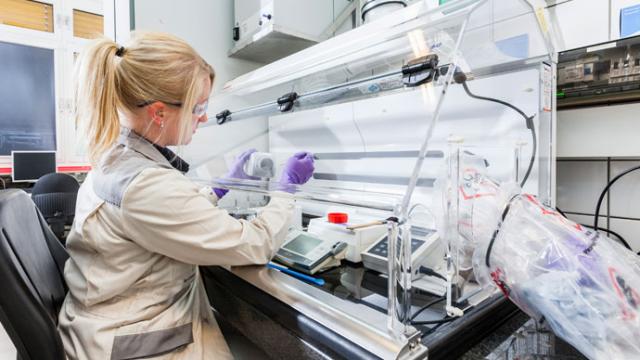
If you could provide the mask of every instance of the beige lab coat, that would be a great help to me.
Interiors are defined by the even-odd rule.
[[[65,267],[65,279],[70,289],[59,315],[59,329],[68,359],[128,359],[149,357],[167,359],[227,359],[232,357],[211,311],[197,265],[239,265],[267,263],[281,245],[289,226],[294,202],[288,197],[274,197],[257,218],[250,222],[233,219],[226,211],[216,207],[217,197],[209,188],[203,190],[180,172],[148,141],[127,129],[122,129],[118,142],[92,171],[81,187],[78,198],[75,222],[67,241],[67,247],[70,257]]]

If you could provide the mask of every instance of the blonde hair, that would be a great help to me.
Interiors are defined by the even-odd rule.
[[[76,123],[82,128],[88,142],[90,160],[95,164],[103,153],[111,147],[119,135],[120,121],[118,111],[131,114],[142,104],[149,101],[159,101],[171,104],[182,104],[180,114],[181,128],[179,136],[182,140],[191,130],[192,110],[203,90],[203,79],[208,75],[212,84],[215,75],[211,66],[186,42],[168,33],[133,33],[131,40],[123,48],[108,38],[95,39],[83,52],[75,67],[75,85]]]

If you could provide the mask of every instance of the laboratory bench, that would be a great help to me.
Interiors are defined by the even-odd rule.
[[[228,269],[220,267],[201,267],[201,273],[211,304],[223,322],[247,338],[263,351],[275,359],[348,359],[413,358],[417,357],[394,353],[393,345],[380,333],[387,325],[386,302],[387,286],[386,277],[356,264],[347,263],[316,276],[325,280],[325,285],[319,286],[310,284],[263,266],[251,266]],[[422,334],[421,343],[429,351],[416,358],[442,359],[449,359],[465,356],[473,348],[476,353],[485,355],[502,342],[524,322],[522,313],[500,293],[495,293],[466,310],[464,316],[450,322],[436,325],[415,326]],[[414,310],[438,300],[437,296],[413,288],[412,293],[412,303]],[[437,320],[445,317],[444,302],[439,302],[423,311],[417,320]],[[373,329],[367,325],[377,321],[381,328]]]

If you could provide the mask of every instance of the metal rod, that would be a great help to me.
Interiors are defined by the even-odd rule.
[[[400,267],[402,279],[401,283],[403,294],[402,298],[403,302],[401,305],[401,311],[403,323],[403,332],[407,337],[416,332],[416,329],[411,326],[411,299],[412,277],[413,272],[411,260],[411,244],[412,240],[411,225],[407,221],[401,225],[401,248],[402,254]]]
[[[419,155],[419,151],[406,150],[408,151],[379,151],[357,152],[338,152],[314,153],[314,158],[317,160],[358,160],[366,158],[414,158]],[[433,151],[428,151],[427,156],[429,158],[443,158],[445,154],[441,151],[435,150]]]
[[[449,187],[446,212],[447,218],[447,223],[445,236],[446,246],[446,252],[445,256],[446,262],[446,284],[447,288],[446,297],[446,308],[451,308],[453,303],[454,279],[457,274],[456,264],[457,252],[456,244],[458,239],[459,207],[459,185],[460,162],[460,144],[462,140],[459,138],[451,137],[449,140],[449,158],[448,169]]]
[[[391,79],[395,77],[401,78],[402,74],[402,70],[393,71],[356,80],[302,94],[298,96],[296,103],[301,103],[320,96],[326,96],[335,91],[351,88],[355,86],[365,84],[369,82],[380,80]],[[264,103],[232,112],[229,116],[233,121],[241,120],[260,115],[264,116],[267,115],[280,113],[276,101],[274,101]],[[403,84],[399,80],[398,86],[381,89],[381,91],[388,91],[403,88]],[[209,117],[209,121],[205,124],[201,126],[204,127],[216,125],[215,117]]]
[[[519,172],[520,162],[520,154],[521,148],[517,145],[514,150],[514,162],[513,181],[517,184],[521,183],[520,182],[520,176]]]
[[[388,245],[387,249],[388,253],[388,291],[387,298],[388,296],[387,309],[387,326],[390,331],[395,334],[399,326],[399,323],[397,317],[397,276],[395,262],[396,264],[396,246],[398,234],[398,223],[394,221],[388,221]]]

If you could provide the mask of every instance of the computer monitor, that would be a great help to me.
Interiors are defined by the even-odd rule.
[[[47,174],[56,172],[56,151],[12,151],[12,182],[35,182],[42,176]]]

